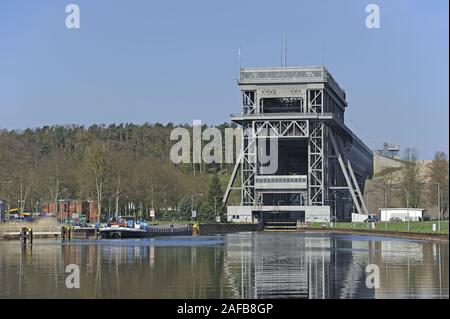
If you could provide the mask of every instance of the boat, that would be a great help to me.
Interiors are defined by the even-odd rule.
[[[119,217],[108,222],[105,226],[100,228],[99,230],[101,238],[107,239],[138,238],[144,238],[164,236],[183,236],[192,235],[193,233],[192,225],[188,224],[184,225],[177,224],[163,225],[149,225],[141,221],[132,219],[127,220],[124,218]]]

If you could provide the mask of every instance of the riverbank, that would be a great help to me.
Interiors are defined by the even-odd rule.
[[[33,238],[56,238],[60,236],[61,230],[61,225],[53,219],[49,219],[45,218],[32,222],[26,222],[12,221],[0,223],[0,240],[5,239],[20,239],[20,235],[23,227],[33,230]]]
[[[359,223],[343,222],[333,223],[332,228],[330,223],[309,223],[297,228],[290,229],[289,232],[319,232],[379,236],[410,239],[427,240],[448,241],[448,234],[449,226],[448,221],[441,221],[440,230],[433,231],[433,225],[437,221],[429,221],[427,222],[410,222],[408,227],[408,223],[404,222],[390,222],[386,223],[382,222],[376,223],[373,228],[367,223]],[[61,230],[61,225],[53,221],[39,221],[34,223],[6,223],[0,225],[0,239],[18,239],[21,227],[29,227],[33,229],[34,237],[39,238],[55,238],[59,237]],[[262,231],[263,229],[260,224],[234,223],[216,223],[212,224],[198,224],[199,235],[209,235],[242,232],[251,232]],[[73,238],[82,239],[95,238],[95,231],[91,228],[91,234],[82,229],[73,233]],[[289,230],[271,230],[273,231],[287,231]],[[164,226],[167,223],[159,223]]]
[[[396,222],[380,223],[375,224],[375,228],[373,230],[370,225],[366,223],[355,223],[347,222],[333,223],[333,228],[327,223],[309,223],[304,226],[288,230],[270,230],[276,232],[319,232],[364,235],[389,237],[421,240],[448,241],[448,221],[441,221],[441,230],[432,232],[433,227],[432,225],[435,221],[429,222],[410,222],[409,229],[407,223]],[[223,224],[199,224],[199,235],[207,235],[223,233],[229,233],[247,231],[263,231],[262,227],[258,224],[232,224],[227,223]]]
[[[443,234],[423,233],[400,232],[388,231],[361,230],[355,229],[345,229],[325,228],[321,229],[315,228],[302,228],[297,231],[304,232],[316,232],[335,233],[355,235],[364,235],[377,236],[410,239],[422,240],[443,241],[449,241],[448,235]]]
[[[313,223],[305,227],[299,228],[298,231],[323,232],[331,233],[352,234],[402,238],[408,239],[427,240],[449,241],[448,230],[448,221],[441,221],[441,231],[432,232],[432,225],[436,221],[431,221],[429,222],[411,222],[408,229],[407,223],[401,222],[390,222],[386,223],[382,222],[375,224],[375,228],[371,229],[367,223],[356,223],[346,222],[334,223],[332,228],[329,224],[317,223]]]
[[[375,229],[370,229],[371,225],[367,223],[338,222],[333,223],[333,228],[342,229],[372,230],[382,231],[401,232],[419,233],[440,234],[449,234],[449,224],[448,220],[440,222],[440,230],[438,230],[438,225],[437,221],[411,222],[409,223],[409,227],[407,222],[381,222],[375,223]],[[310,223],[307,227],[316,228],[323,228],[323,226],[329,224],[319,223]],[[436,226],[436,231],[433,231],[433,224],[437,225]]]

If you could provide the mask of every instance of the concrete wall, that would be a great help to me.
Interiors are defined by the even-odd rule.
[[[369,216],[370,215],[362,214],[352,213],[352,222],[364,222]]]
[[[202,235],[222,233],[242,232],[247,231],[257,231],[262,230],[260,225],[258,224],[244,224],[234,223],[232,224],[200,224],[199,227],[199,234]]]
[[[399,168],[403,167],[404,164],[400,161],[396,160],[386,157],[380,155],[374,152],[373,157],[374,174],[376,174],[388,168]]]
[[[227,209],[227,221],[230,222],[244,222],[248,223],[253,221],[252,218],[252,207],[250,206],[228,206]]]
[[[263,206],[257,209],[264,212],[274,212],[305,211],[305,222],[326,222],[330,221],[330,206]],[[254,207],[250,206],[227,206],[227,221],[236,223],[243,222],[253,222],[253,210],[257,211]]]
[[[308,222],[329,222],[331,217],[330,212],[330,206],[304,206],[305,208],[305,221]]]

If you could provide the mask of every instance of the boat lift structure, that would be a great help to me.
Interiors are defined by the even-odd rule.
[[[368,213],[363,196],[365,179],[372,175],[373,169],[372,151],[344,124],[344,115],[347,105],[345,93],[324,66],[312,67],[242,68],[238,82],[242,98],[242,113],[231,115],[231,120],[242,128],[241,149],[222,201],[227,204],[230,193],[233,189],[239,189],[241,193],[240,206],[228,206],[226,218],[230,221],[248,221],[274,219],[283,216],[283,219],[299,218],[305,220],[330,221],[333,215],[337,220],[350,220],[353,209],[362,214]],[[276,157],[278,167],[275,172],[266,173],[267,168],[261,159],[268,152]],[[240,176],[240,185],[235,187],[237,176]]]

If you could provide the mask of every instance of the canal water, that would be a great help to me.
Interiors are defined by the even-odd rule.
[[[449,242],[418,241],[381,237],[316,233],[288,233],[250,232],[210,236],[177,237],[131,240],[103,240],[62,242],[58,240],[35,240],[33,245],[24,246],[18,241],[0,241],[0,298],[449,298]],[[64,272],[70,263],[79,266],[80,288],[67,289],[66,278],[71,274]],[[372,288],[375,281],[368,280],[366,270],[373,275],[379,270],[379,287]]]

